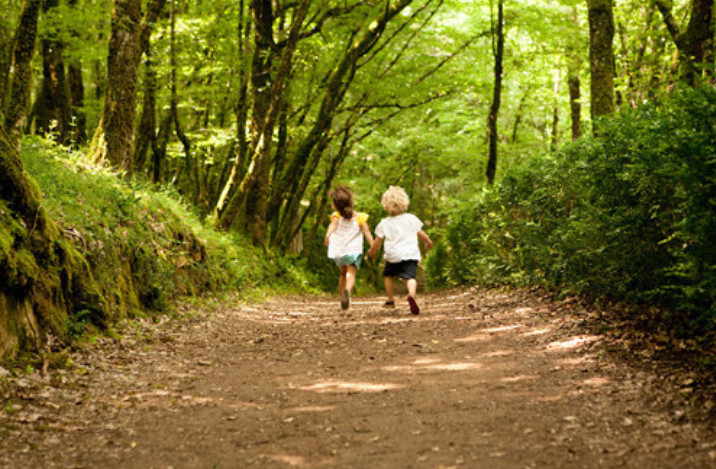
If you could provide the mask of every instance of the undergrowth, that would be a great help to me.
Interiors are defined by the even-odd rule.
[[[444,238],[428,261],[428,277],[435,286],[467,284],[541,286],[594,299],[606,299],[659,308],[658,322],[675,334],[713,343],[716,326],[716,88],[707,85],[698,90],[677,90],[667,101],[630,110],[601,122],[599,137],[587,136],[554,152],[535,156],[507,170],[500,183],[475,195],[469,205],[455,213]]]
[[[111,321],[170,310],[179,297],[196,297],[206,294],[238,293],[243,296],[311,290],[315,281],[298,260],[263,252],[238,235],[219,232],[205,225],[176,192],[138,180],[123,180],[105,169],[86,164],[83,155],[39,138],[29,138],[24,142],[23,157],[27,171],[36,179],[42,190],[47,211],[63,230],[65,236],[84,256],[112,311]],[[65,329],[68,337],[84,335],[93,322],[89,310],[81,310],[68,318]]]

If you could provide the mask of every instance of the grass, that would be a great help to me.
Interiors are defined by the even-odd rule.
[[[179,299],[224,297],[229,295],[257,299],[279,293],[314,291],[315,280],[299,259],[291,259],[272,253],[266,254],[239,235],[219,232],[206,225],[174,190],[155,186],[140,179],[121,179],[107,169],[87,163],[82,152],[73,152],[44,139],[29,137],[24,142],[23,157],[27,170],[37,181],[42,190],[47,211],[63,230],[66,238],[84,255],[112,310],[109,326],[125,317],[142,317],[159,312],[171,311]],[[68,319],[66,327],[68,338],[95,332],[86,314],[79,310]]]

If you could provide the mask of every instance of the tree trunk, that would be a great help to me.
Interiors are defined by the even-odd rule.
[[[577,140],[581,135],[581,112],[580,79],[578,72],[570,68],[570,74],[568,80],[570,103],[571,129],[571,137],[573,141]]]
[[[63,59],[64,43],[56,37],[49,37],[42,40],[43,74],[43,79],[37,105],[35,107],[36,112],[35,117],[36,131],[42,134],[49,133],[51,130],[57,134],[58,141],[63,144],[68,144],[70,140],[71,126],[71,108],[69,88],[66,78],[64,58]],[[48,13],[59,5],[59,0],[44,0],[44,12]]]
[[[494,75],[493,98],[488,117],[487,128],[488,126],[488,157],[486,169],[486,177],[488,185],[493,185],[496,172],[498,133],[497,122],[501,100],[501,92],[503,73],[504,39],[504,31],[503,0],[498,0],[498,13],[497,24],[493,26],[493,53],[495,61],[494,66]]]
[[[664,0],[657,0],[656,3],[661,13],[665,23],[679,52],[678,59],[679,71],[681,79],[691,86],[698,86],[702,73],[713,74],[714,40],[713,9],[714,0],[692,0],[690,19],[685,32],[682,33],[671,12],[671,6]]]
[[[4,115],[5,103],[7,102],[8,96],[7,96],[12,57],[12,38],[11,31],[7,28],[5,23],[3,21],[0,25],[0,116]]]
[[[521,98],[515,113],[515,119],[513,125],[511,140],[513,144],[517,142],[518,130],[524,114],[524,109],[527,99],[531,93],[531,88],[532,84],[528,83]]]
[[[227,213],[234,214],[245,204],[247,226],[251,233],[253,242],[258,245],[265,245],[266,237],[266,219],[271,148],[272,138],[285,90],[285,84],[290,74],[293,55],[297,45],[299,33],[310,4],[310,0],[303,0],[297,10],[283,52],[278,70],[269,90],[266,83],[269,100],[269,107],[266,112],[264,121],[255,123],[252,127],[252,135],[255,129],[260,131],[254,135],[252,145],[253,150],[250,165],[231,203],[232,211],[227,210],[220,221],[223,227],[228,227],[233,220],[234,216],[226,217]],[[261,5],[261,0],[255,0],[255,8],[264,8],[264,11],[255,11],[257,42],[254,56],[257,60],[257,53],[262,46],[258,41],[265,41],[267,32],[265,24],[258,20],[269,14],[273,17],[272,13],[265,11],[266,5]],[[258,76],[256,60],[251,74],[260,85],[262,77]],[[254,96],[254,109],[265,104],[262,102],[257,104],[256,100],[263,101],[263,96]],[[252,120],[258,118],[253,115]],[[261,113],[263,108],[258,108]]]
[[[218,221],[223,211],[229,195],[245,166],[245,161],[247,153],[247,143],[246,126],[248,110],[248,73],[250,64],[247,60],[248,55],[247,44],[252,30],[250,21],[244,25],[244,13],[245,9],[244,0],[240,0],[239,7],[238,34],[238,45],[239,81],[238,97],[235,110],[237,126],[237,143],[234,150],[229,175],[226,181],[221,180],[223,187],[214,208],[213,215],[214,221]]]
[[[145,51],[144,73],[145,71],[143,101],[142,112],[137,132],[133,166],[135,171],[140,171],[144,166],[148,152],[156,142],[156,99],[157,79],[151,46],[148,46]]]
[[[74,143],[77,145],[82,145],[87,141],[86,118],[84,108],[84,86],[81,65],[80,63],[68,64],[68,77],[71,100],[71,105],[72,120],[74,128],[72,132]]]
[[[559,96],[561,85],[561,73],[559,59],[558,60],[557,68],[555,74],[555,78],[553,102],[553,114],[552,118],[551,141],[550,146],[553,151],[557,149],[559,142]]]
[[[166,153],[166,149],[171,131],[172,120],[173,121],[171,112],[167,112],[160,125],[156,140],[152,147],[152,161],[151,180],[154,184],[161,185],[164,181],[164,165]]]
[[[36,40],[41,0],[24,0],[20,22],[16,31],[13,46],[13,60],[9,99],[5,112],[3,125],[9,142],[12,147],[19,151],[22,139],[22,132],[27,115],[32,85],[32,62]]]
[[[327,84],[325,88],[316,120],[307,134],[298,144],[295,154],[281,176],[275,178],[276,183],[272,191],[272,196],[268,211],[275,214],[280,210],[286,196],[290,195],[290,203],[284,205],[284,213],[296,213],[295,205],[300,203],[301,195],[299,189],[306,174],[306,169],[316,146],[325,141],[325,137],[330,130],[337,107],[341,102],[353,79],[357,61],[371,50],[379,40],[388,23],[398,14],[411,4],[412,0],[400,0],[389,7],[371,22],[369,28],[356,40],[351,42],[339,64],[333,69],[325,80]],[[320,153],[313,158],[320,158]]]
[[[149,36],[153,23],[157,18],[166,0],[153,0],[143,16],[141,10],[141,0],[115,0],[113,14],[108,56],[107,87],[104,107],[101,119],[94,138],[97,161],[106,161],[114,168],[132,175],[133,165],[134,121],[138,67],[141,59],[143,34]]]
[[[596,121],[599,117],[611,114],[615,111],[614,96],[614,77],[615,73],[613,47],[614,25],[612,6],[612,0],[588,0],[590,36],[591,108],[592,121]]]

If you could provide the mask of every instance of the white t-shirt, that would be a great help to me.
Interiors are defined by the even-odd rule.
[[[399,262],[405,260],[415,260],[420,261],[421,255],[419,248],[417,233],[422,229],[423,223],[414,215],[408,213],[404,213],[396,216],[390,216],[380,221],[375,230],[376,236],[384,239],[384,257],[386,261],[393,263]]]

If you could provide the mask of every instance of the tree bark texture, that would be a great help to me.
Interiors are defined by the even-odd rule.
[[[134,153],[134,170],[139,171],[143,168],[149,151],[156,141],[156,101],[157,79],[156,72],[154,68],[153,52],[150,45],[145,49],[144,76],[144,88],[142,112],[136,134],[136,143]]]
[[[504,31],[503,0],[498,0],[498,11],[497,24],[493,26],[493,45],[496,40],[496,45],[493,51],[495,61],[494,66],[494,74],[493,97],[488,118],[487,126],[488,130],[488,157],[486,169],[486,177],[488,185],[492,185],[495,179],[497,160],[497,153],[498,133],[497,122],[501,100],[501,92],[503,73],[504,39]]]
[[[667,28],[679,52],[678,62],[680,78],[691,86],[697,86],[703,73],[713,74],[714,44],[714,33],[713,16],[714,0],[691,0],[691,8],[690,19],[685,31],[682,31],[672,14],[670,4],[663,0],[655,0],[661,13]]]
[[[13,70],[9,87],[10,93],[5,111],[3,126],[10,144],[19,151],[21,143],[23,129],[27,114],[32,87],[32,66],[31,62],[33,57],[38,27],[38,19],[42,0],[24,0],[20,22],[16,31],[13,46]]]
[[[613,38],[615,33],[612,5],[612,0],[588,0],[588,12],[590,33],[591,113],[593,121],[602,116],[611,114],[615,111],[614,96],[614,77],[615,73],[613,47]]]
[[[69,144],[71,133],[71,100],[69,85],[66,78],[64,57],[63,59],[64,43],[56,37],[47,37],[42,40],[43,78],[40,92],[34,107],[34,115],[36,132],[43,134],[51,132],[56,133],[59,142],[63,144]],[[44,13],[50,13],[52,9],[57,8],[59,4],[58,0],[44,0]]]
[[[0,116],[4,115],[5,104],[7,101],[9,79],[12,57],[11,55],[13,42],[11,32],[4,23],[0,23]]]
[[[106,161],[114,168],[132,174],[133,167],[134,118],[137,84],[137,72],[141,58],[143,39],[151,34],[151,28],[166,0],[154,0],[148,7],[146,14],[141,13],[141,0],[115,0],[113,14],[107,66],[107,87],[103,112],[95,137],[95,142],[98,161]]]
[[[572,72],[568,78],[568,82],[570,102],[571,130],[571,137],[573,141],[577,140],[581,135],[581,113],[580,78],[577,72]]]

